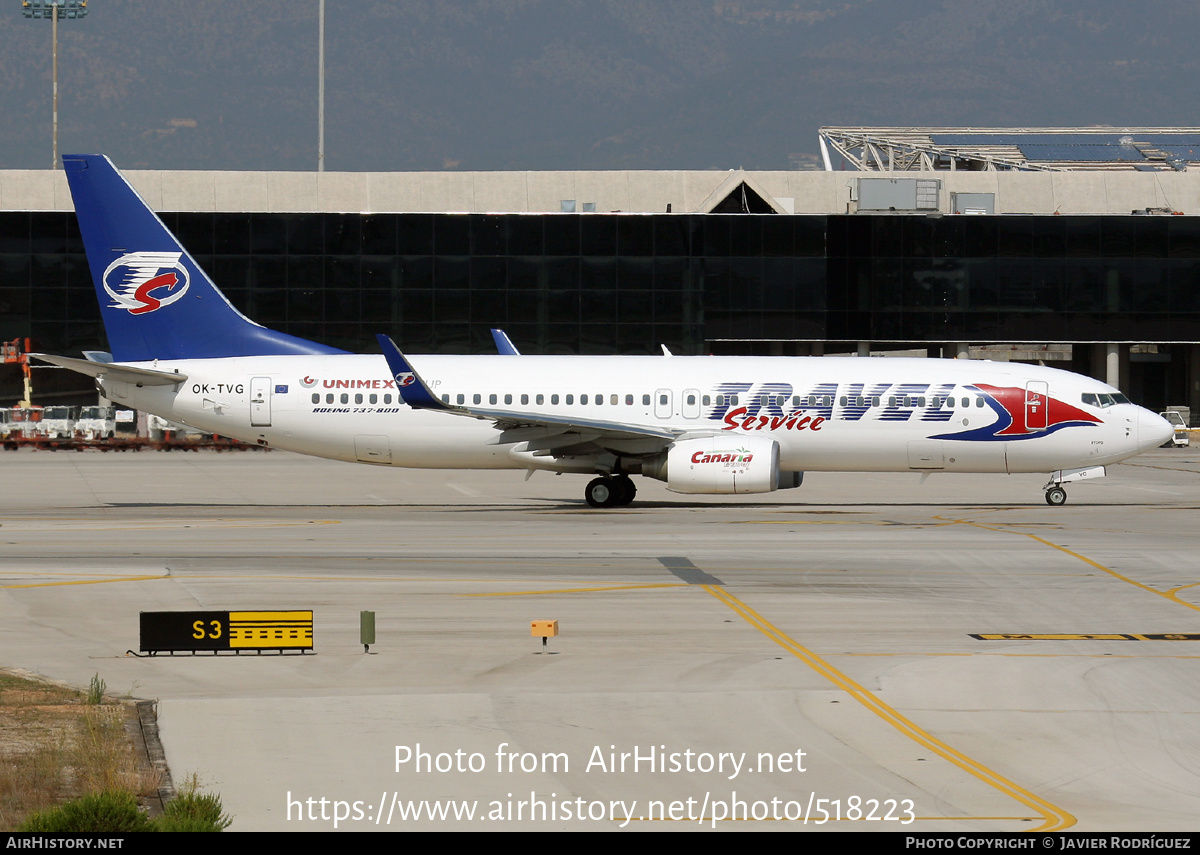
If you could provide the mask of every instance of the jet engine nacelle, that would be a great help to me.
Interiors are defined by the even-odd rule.
[[[643,466],[643,474],[666,481],[669,491],[688,494],[723,494],[772,492],[783,486],[799,486],[795,473],[785,473],[785,484],[780,485],[779,446],[775,440],[761,437],[732,436],[724,434],[676,442],[650,466]]]

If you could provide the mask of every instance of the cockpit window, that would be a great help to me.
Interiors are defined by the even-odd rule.
[[[1081,399],[1084,404],[1099,407],[1109,407],[1115,404],[1126,404],[1131,403],[1127,396],[1120,393],[1082,393]]]

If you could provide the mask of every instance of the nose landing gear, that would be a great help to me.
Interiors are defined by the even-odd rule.
[[[1067,498],[1065,489],[1056,484],[1047,488],[1045,494],[1046,503],[1052,506],[1060,506],[1065,504]]]

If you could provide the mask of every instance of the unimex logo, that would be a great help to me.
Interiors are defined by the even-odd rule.
[[[138,315],[150,313],[181,299],[190,287],[188,273],[180,261],[182,252],[135,252],[125,254],[110,264],[103,274],[102,283],[105,290],[115,301],[110,307],[127,310],[131,314]]]
[[[938,435],[929,438],[977,441],[1009,441],[1030,439],[1050,434],[1067,427],[1101,424],[1102,419],[1050,396],[1041,390],[1016,387],[997,387],[984,384],[966,387],[981,392],[988,407],[997,414],[997,419],[989,425],[958,433]]]
[[[306,388],[312,388],[319,384],[326,389],[396,389],[396,382],[390,379],[329,379],[319,380],[306,376],[299,381]]]
[[[714,464],[737,465],[750,463],[754,455],[747,449],[742,448],[737,450],[697,451],[692,456],[690,461],[694,464]]]

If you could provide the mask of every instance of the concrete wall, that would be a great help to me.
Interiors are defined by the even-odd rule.
[[[562,200],[576,200],[578,212],[586,202],[595,202],[597,212],[662,213],[669,203],[675,213],[694,212],[730,174],[722,171],[440,172],[390,173],[241,172],[133,170],[126,176],[153,208],[166,211],[357,212],[559,212]],[[1200,170],[1185,173],[1091,172],[1037,173],[983,172],[883,173],[775,171],[747,173],[775,199],[792,199],[795,213],[845,213],[850,205],[850,183],[858,177],[938,178],[941,182],[941,210],[948,214],[951,192],[994,193],[997,214],[1128,214],[1135,209],[1165,207],[1200,216]],[[62,170],[0,170],[0,210],[72,210],[71,200]]]

